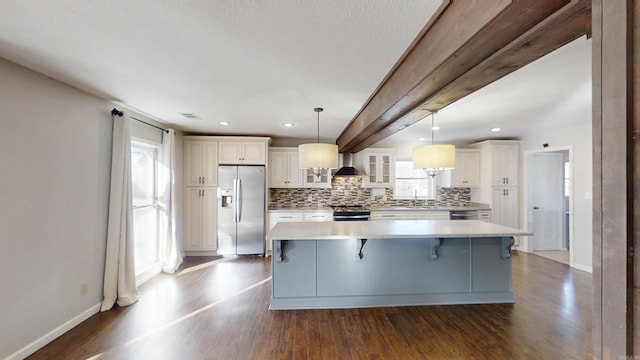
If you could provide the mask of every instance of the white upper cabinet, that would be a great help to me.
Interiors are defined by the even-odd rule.
[[[217,186],[218,145],[216,141],[185,139],[184,144],[185,176],[185,186],[209,186],[213,187]]]
[[[491,164],[493,176],[491,184],[494,186],[514,186],[518,185],[518,166],[519,144],[491,144]]]
[[[301,187],[302,183],[302,172],[298,167],[298,152],[297,148],[269,148],[269,188]]]
[[[492,184],[495,186],[513,186],[518,185],[518,180],[517,182],[519,167],[519,144],[499,144],[497,145],[493,145],[492,155],[493,179]]]
[[[393,187],[395,182],[395,149],[373,149],[366,149],[356,155],[357,163],[357,167],[366,173],[364,184],[365,187]]]
[[[446,187],[480,187],[480,151],[473,149],[456,149],[456,160],[455,169],[446,171],[442,176],[441,182],[441,186]]]
[[[490,176],[485,178],[488,182],[487,185],[503,187],[512,187],[518,185],[519,165],[519,141],[501,140],[490,140],[470,145],[470,147],[476,148],[481,150],[484,171],[489,171]]]
[[[247,140],[245,141],[219,141],[219,164],[234,164],[257,165],[266,165],[267,141],[255,141]]]
[[[482,163],[480,191],[477,192],[475,201],[490,204],[492,212],[491,217],[493,223],[514,227],[519,227],[519,183],[518,179],[519,169],[519,141],[509,140],[489,140],[470,145],[470,147],[480,150]]]
[[[306,170],[302,170],[303,187],[308,188],[331,188],[331,169],[322,169],[319,175],[317,175],[307,168]]]
[[[293,147],[271,147],[269,150],[269,188],[331,188],[331,175],[330,170],[323,170],[319,176],[308,170],[304,169],[299,169],[298,156],[298,149]]]

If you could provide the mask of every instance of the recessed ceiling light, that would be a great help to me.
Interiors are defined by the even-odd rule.
[[[427,139],[423,137],[422,137],[417,140],[421,141],[425,141]]]
[[[229,124],[229,123],[225,121],[221,121],[219,124],[223,126],[228,126]]]
[[[501,128],[499,127],[494,127],[496,128],[492,128],[491,131],[493,132],[497,132],[501,131]]]
[[[441,129],[440,128],[439,126],[433,126],[432,129],[433,131],[437,131]]]
[[[290,122],[286,122],[281,125],[288,128],[294,127],[295,124]]]

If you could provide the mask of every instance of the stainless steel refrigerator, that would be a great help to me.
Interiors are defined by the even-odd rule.
[[[221,255],[265,255],[265,166],[249,166],[219,165],[218,170],[218,201],[217,216],[218,242],[217,253]]]

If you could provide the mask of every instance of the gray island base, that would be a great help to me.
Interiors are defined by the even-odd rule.
[[[272,271],[272,294],[270,306],[271,310],[339,308],[458,304],[514,303],[511,281],[511,265],[510,248],[514,242],[514,236],[531,236],[529,232],[476,220],[385,220],[365,222],[286,223],[278,223],[266,237],[273,242]]]

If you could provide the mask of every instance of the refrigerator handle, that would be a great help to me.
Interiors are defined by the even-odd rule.
[[[237,206],[236,207],[236,222],[240,222],[241,220],[242,200],[242,188],[241,179],[237,179],[237,185],[236,202]]]
[[[234,224],[238,222],[237,216],[237,212],[238,204],[237,205],[238,197],[238,188],[237,183],[238,179],[234,179],[233,182],[233,194],[232,207]]]

